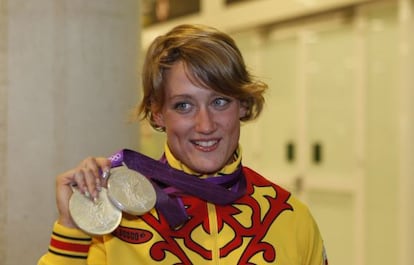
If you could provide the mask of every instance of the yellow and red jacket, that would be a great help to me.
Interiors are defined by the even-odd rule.
[[[182,201],[185,206],[189,219],[184,225],[175,230],[171,229],[165,218],[154,209],[143,216],[132,216],[124,213],[120,226],[111,234],[91,237],[80,230],[67,228],[55,222],[48,252],[39,261],[38,265],[151,265],[161,264],[230,265],[240,264],[310,265],[327,265],[322,239],[317,225],[307,207],[286,190],[271,182],[247,167],[242,168],[247,181],[246,194],[230,205],[214,205],[193,196],[182,195]]]

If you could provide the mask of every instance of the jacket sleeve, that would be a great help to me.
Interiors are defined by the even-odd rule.
[[[307,209],[305,213],[305,221],[306,225],[302,226],[303,230],[299,233],[306,236],[302,242],[303,244],[303,250],[308,250],[303,253],[307,253],[304,257],[304,264],[311,265],[328,265],[328,262],[322,237],[319,229],[317,224],[308,209]]]
[[[92,238],[80,230],[76,229],[70,228],[65,227],[55,222],[49,245],[48,252],[42,256],[38,262],[38,265],[65,265],[69,264],[74,265],[86,265],[89,249],[92,242]]]

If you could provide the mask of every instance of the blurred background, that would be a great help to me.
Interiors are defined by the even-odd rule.
[[[129,122],[130,111],[139,100],[139,72],[145,50],[155,37],[182,23],[200,23],[217,27],[235,38],[252,73],[270,85],[263,114],[257,121],[244,124],[242,130],[243,163],[290,190],[309,205],[324,237],[330,264],[341,265],[411,265],[414,261],[414,228],[414,194],[411,190],[414,183],[414,0],[154,0],[60,0],[0,0],[0,260],[3,265],[35,264],[40,256],[47,251],[52,226],[57,215],[55,207],[54,181],[57,174],[73,167],[86,156],[107,156],[121,148],[133,148],[156,158],[161,155],[164,142],[164,134],[155,132],[145,123]]]

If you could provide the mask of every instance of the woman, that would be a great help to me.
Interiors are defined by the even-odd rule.
[[[91,236],[79,229],[70,215],[69,202],[74,184],[86,196],[96,200],[106,181],[100,172],[107,172],[114,162],[105,158],[87,158],[77,167],[57,177],[57,203],[59,218],[54,226],[49,252],[40,259],[39,264],[105,264],[109,265],[122,264],[277,264],[318,265],[327,264],[322,239],[317,226],[308,209],[288,192],[242,164],[239,140],[241,122],[256,119],[261,112],[264,101],[263,95],[267,85],[253,78],[246,69],[242,56],[235,43],[228,35],[210,27],[195,25],[181,25],[154,40],[147,53],[142,75],[144,96],[137,112],[142,118],[146,118],[155,129],[166,133],[167,138],[164,155],[158,163],[175,170],[164,172],[176,172],[167,179],[156,172],[146,175],[152,182],[157,191],[157,201],[155,207],[149,212],[140,216],[123,213],[121,224],[112,233],[101,236]],[[184,178],[190,183],[188,187],[177,183]]]

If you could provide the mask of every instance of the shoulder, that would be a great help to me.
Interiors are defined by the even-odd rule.
[[[289,191],[267,179],[260,174],[249,168],[245,167],[243,168],[247,183],[247,200],[254,201],[251,205],[257,204],[256,210],[262,215],[261,224],[261,229],[266,229],[266,236],[272,245],[279,245],[279,247],[285,249],[281,252],[287,253],[288,260],[294,259],[293,257],[302,259],[305,258],[314,259],[318,262],[309,262],[305,264],[321,264],[323,249],[323,244],[321,235],[318,226],[307,205]],[[284,258],[279,256],[280,260]],[[267,226],[262,225],[267,223]]]
[[[278,189],[284,189],[282,188],[266,178],[259,173],[249,167],[243,166],[243,174],[245,175],[247,182],[254,185],[263,186],[268,185],[278,187]]]
[[[283,197],[289,198],[293,195],[288,190],[280,186],[266,178],[259,173],[248,167],[243,167],[243,172],[245,176],[248,188],[258,190],[267,191],[270,193],[276,192],[277,194],[282,195],[283,193]],[[272,194],[266,194],[268,196]]]
[[[245,175],[247,181],[248,189],[248,193],[255,196],[261,196],[266,197],[268,201],[276,203],[280,205],[285,204],[284,210],[290,210],[291,213],[288,215],[295,219],[298,218],[298,221],[304,222],[309,221],[312,223],[314,221],[309,209],[308,206],[286,189],[271,181],[266,178],[259,173],[248,167],[243,167],[243,171]]]

